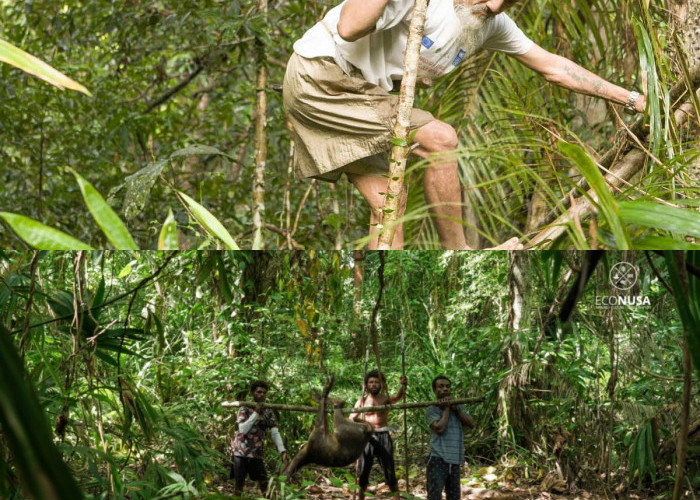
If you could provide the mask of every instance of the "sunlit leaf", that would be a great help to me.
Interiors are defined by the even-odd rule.
[[[125,225],[114,211],[94,187],[76,172],[70,169],[76,178],[88,208],[105,235],[113,246],[117,249],[124,250],[134,250],[138,248]]]
[[[9,43],[0,38],[0,61],[12,65],[49,83],[61,89],[69,89],[81,92],[91,97],[90,92],[82,85],[76,82],[46,63]]]
[[[625,230],[623,221],[620,216],[620,212],[618,206],[609,190],[604,178],[597,166],[581,147],[561,141],[559,141],[558,146],[565,155],[575,162],[579,169],[586,179],[598,198],[598,205],[602,217],[609,225],[619,249],[629,249],[630,247],[628,236]]]
[[[17,234],[22,239],[32,247],[43,250],[89,250],[94,248],[58,230],[45,225],[35,220],[21,215],[5,212],[0,212],[0,216],[4,219]]]
[[[179,246],[177,230],[177,225],[172,210],[169,210],[168,215],[161,229],[158,240],[158,250],[177,250]]]
[[[211,235],[217,238],[223,242],[228,250],[238,250],[239,248],[230,234],[225,228],[221,222],[217,219],[204,207],[183,192],[177,191],[179,195],[198,223]]]

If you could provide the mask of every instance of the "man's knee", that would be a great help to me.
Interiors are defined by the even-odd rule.
[[[430,152],[435,152],[450,151],[456,149],[458,145],[458,137],[454,128],[450,125],[444,122],[437,120],[433,120],[419,129],[416,135],[416,141],[419,142],[422,148]]]

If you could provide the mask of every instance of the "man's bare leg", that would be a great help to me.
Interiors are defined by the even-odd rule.
[[[459,179],[457,162],[454,153],[458,145],[458,139],[454,128],[448,124],[438,120],[434,120],[418,129],[414,139],[419,145],[413,152],[419,156],[431,160],[431,166],[426,169],[424,176],[424,190],[426,201],[430,207],[431,214],[443,249],[472,249],[467,245],[462,224],[462,214],[461,185]],[[513,238],[492,249],[522,249],[517,238]]]
[[[468,249],[461,222],[462,217],[461,208],[461,186],[459,180],[457,162],[454,153],[458,145],[458,137],[453,127],[439,120],[434,120],[416,130],[414,139],[420,146],[413,151],[420,157],[430,159],[431,164],[424,174],[424,193],[443,249]]]
[[[368,245],[368,249],[373,250],[377,248],[378,242],[378,231],[377,226],[381,221],[382,212],[381,212],[384,202],[384,194],[387,190],[388,179],[384,177],[359,175],[360,174],[347,174],[350,181],[360,192],[370,206],[370,223],[369,234],[373,236]],[[396,228],[392,244],[392,249],[402,249],[404,237],[403,232],[403,224],[399,224]],[[405,189],[401,206],[400,216],[405,208]]]

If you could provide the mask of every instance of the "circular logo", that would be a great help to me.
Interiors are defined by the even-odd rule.
[[[638,278],[638,272],[635,266],[627,262],[619,262],[611,268],[609,276],[612,286],[621,290],[626,290],[631,288],[636,282]]]

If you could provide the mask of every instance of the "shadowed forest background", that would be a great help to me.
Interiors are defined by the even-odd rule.
[[[280,85],[293,42],[337,3],[333,1],[177,1],[148,0],[31,1],[0,0],[0,38],[42,59],[85,86],[93,96],[59,90],[6,64],[0,64],[0,212],[4,213],[0,236],[3,247],[75,248],[87,246],[98,248],[349,248],[367,233],[368,209],[344,178],[337,185],[292,180],[290,170],[292,149],[282,110]],[[506,56],[483,53],[463,62],[458,70],[417,95],[416,104],[457,127],[460,135],[460,172],[464,183],[464,221],[469,243],[478,248],[515,235],[554,248],[689,248],[698,241],[698,89],[700,78],[698,35],[700,7],[692,0],[536,0],[524,2],[510,12],[528,36],[547,49],[567,56],[612,82],[650,94],[649,113],[635,125],[614,106],[558,89]],[[407,179],[410,186],[406,223],[406,248],[439,248],[424,202],[420,180],[424,163],[411,165]],[[54,247],[25,233],[45,230],[16,216],[26,217],[77,238]],[[93,186],[114,208],[124,225],[100,211],[94,194],[85,194],[86,185]],[[560,229],[538,241],[537,231],[554,222]],[[572,203],[582,211],[568,221],[561,219]],[[585,199],[595,195],[601,200],[591,208]],[[562,150],[560,140],[581,148]],[[624,119],[633,134],[620,127]],[[266,127],[255,125],[265,117]]]
[[[697,384],[700,355],[700,261],[697,252],[374,252],[4,252],[0,253],[0,497],[5,498],[226,498],[233,491],[226,470],[236,411],[221,402],[246,399],[251,381],[265,378],[271,385],[268,403],[314,406],[312,395],[331,374],[336,378],[332,395],[352,403],[360,396],[362,375],[380,362],[393,395],[402,371],[409,379],[407,402],[434,400],[429,383],[440,372],[453,379],[453,396],[484,398],[468,407],[478,426],[465,434],[464,498],[690,498],[700,487],[700,409]],[[424,460],[429,436],[422,409],[408,411],[404,428],[402,411],[391,411],[401,491],[405,490],[407,456],[411,495],[425,498]],[[285,486],[273,480],[274,498],[348,498],[354,487],[354,468],[334,469],[309,466]],[[314,414],[279,411],[279,427],[287,448],[294,455],[310,434]],[[611,268],[622,261],[638,268],[628,290],[613,289]],[[603,305],[604,296],[646,297],[642,305],[614,307]],[[270,442],[264,459],[273,476],[280,470],[279,456]],[[383,480],[375,471],[372,486]]]

